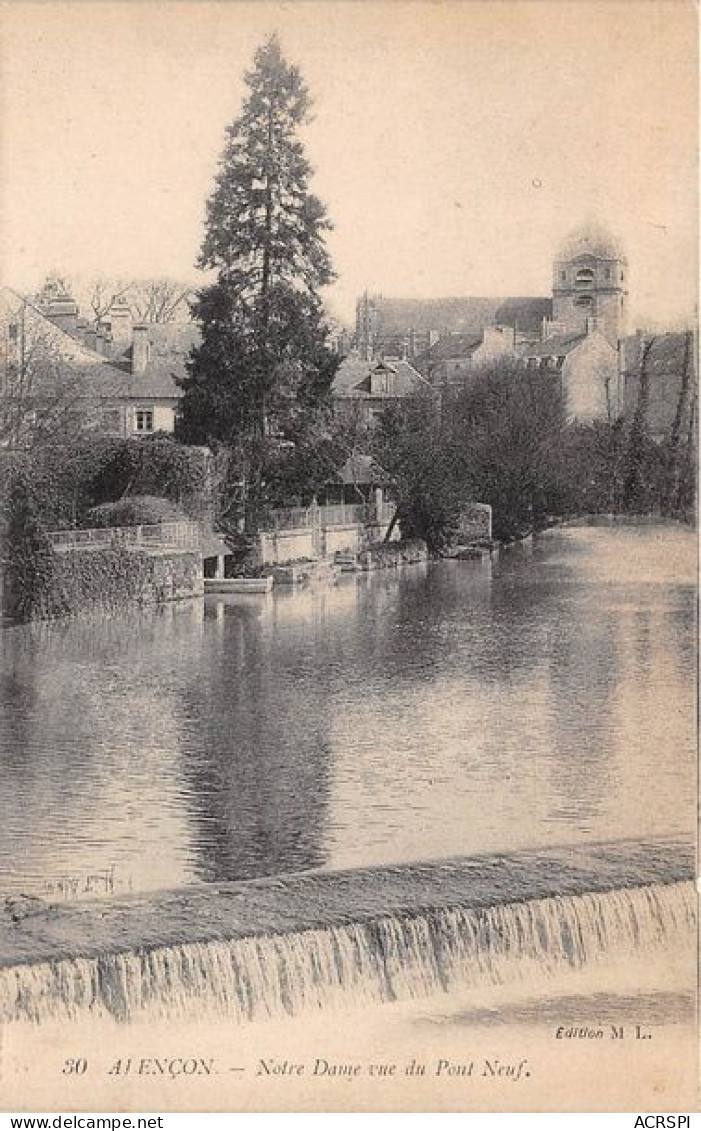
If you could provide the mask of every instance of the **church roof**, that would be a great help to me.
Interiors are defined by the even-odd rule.
[[[485,297],[471,296],[437,299],[403,299],[378,296],[371,301],[377,313],[377,333],[382,340],[389,335],[405,334],[409,328],[417,332],[438,331],[442,333],[479,333],[485,325],[507,325],[525,333],[539,333],[543,318],[552,317],[552,299],[539,296]]]

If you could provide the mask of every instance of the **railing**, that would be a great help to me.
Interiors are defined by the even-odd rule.
[[[93,528],[81,530],[68,530],[51,532],[47,535],[54,550],[70,550],[82,548],[99,548],[121,546],[145,548],[173,547],[191,549],[199,548],[201,541],[201,533],[196,523],[184,522],[169,522],[163,523],[111,528]]]
[[[308,508],[287,508],[269,511],[267,521],[263,523],[270,531],[280,531],[288,529],[349,526],[361,524],[390,522],[395,512],[395,503],[384,502],[378,505],[373,504],[312,506]]]
[[[47,533],[54,550],[60,551],[84,548],[99,548],[119,546],[142,548],[175,547],[189,549],[199,549],[202,543],[201,531],[195,523],[182,521],[121,527],[64,530]],[[372,504],[325,506],[312,506],[308,508],[288,508],[271,511],[263,525],[268,532],[305,528],[320,529],[374,523],[385,524],[390,522],[395,512],[395,503],[385,502],[378,505]]]

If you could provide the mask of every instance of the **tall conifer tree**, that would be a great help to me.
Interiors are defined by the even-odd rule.
[[[284,61],[276,35],[256,51],[253,69],[245,76],[249,92],[239,116],[227,129],[227,138],[213,192],[207,204],[206,231],[198,266],[217,272],[216,281],[199,292],[194,311],[202,327],[202,344],[193,352],[181,407],[180,436],[195,443],[222,442],[235,452],[238,471],[246,486],[246,525],[254,534],[266,499],[266,487],[275,478],[277,465],[289,460],[290,450],[306,445],[325,405],[338,360],[328,347],[328,331],[319,292],[334,277],[324,238],[331,226],[321,202],[308,189],[312,171],[297,133],[309,115],[310,97],[298,69]]]

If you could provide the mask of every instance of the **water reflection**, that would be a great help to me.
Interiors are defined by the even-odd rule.
[[[4,630],[0,679],[0,890],[41,892],[68,876],[80,895],[88,877],[111,868],[116,891],[263,875],[324,865],[339,866],[657,832],[692,832],[694,820],[695,539],[683,529],[579,529],[554,532],[488,562],[448,562],[342,578],[337,585],[246,596],[228,595],[141,613]]]

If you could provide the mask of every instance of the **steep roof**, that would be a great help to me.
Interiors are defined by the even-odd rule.
[[[417,368],[432,363],[445,360],[470,357],[482,342],[482,334],[472,334],[451,333],[443,336],[415,359]]]
[[[8,287],[3,287],[0,293],[0,300],[7,310],[18,314],[22,309],[36,332],[40,332],[43,340],[61,365],[72,371],[82,395],[89,399],[107,400],[122,399],[180,398],[182,391],[175,382],[175,376],[185,376],[186,343],[195,341],[196,326],[179,326],[175,332],[170,326],[149,327],[149,338],[153,330],[152,356],[144,373],[138,376],[131,372],[131,349],[122,358],[108,359],[88,347],[53,322],[33,303]],[[172,350],[166,348],[168,341],[177,341],[180,348]]]
[[[527,358],[538,358],[556,356],[565,356],[571,352],[587,337],[585,332],[565,335],[554,335],[549,338],[522,346],[519,351],[521,356]]]
[[[422,388],[429,388],[428,382],[406,361],[402,360],[387,362],[369,361],[357,358],[349,357],[343,360],[337,371],[332,384],[331,393],[333,397],[355,397],[359,398],[370,397],[370,380],[372,372],[381,368],[394,374],[393,391],[386,396],[397,397],[404,397]]]

